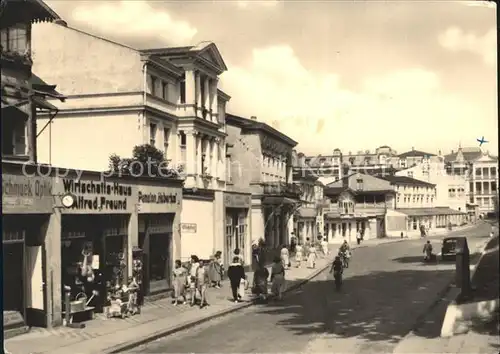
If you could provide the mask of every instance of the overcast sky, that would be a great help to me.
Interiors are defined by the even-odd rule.
[[[328,154],[335,148],[353,152],[388,145],[401,152],[414,148],[434,153],[441,149],[445,152],[456,148],[461,140],[462,146],[477,146],[476,138],[483,136],[488,140],[487,148],[494,154],[498,149],[496,28],[496,7],[481,2],[421,1],[244,1],[73,1],[54,0],[46,2],[73,27],[139,48],[185,45],[191,45],[208,40],[216,43],[229,69],[221,78],[221,88],[232,97],[227,111],[247,117],[253,115],[282,131],[299,142],[298,150],[311,154]]]

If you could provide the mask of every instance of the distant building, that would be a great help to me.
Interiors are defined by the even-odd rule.
[[[339,180],[343,177],[356,172],[371,175],[392,175],[399,167],[399,159],[396,151],[388,146],[382,146],[377,148],[374,152],[367,150],[354,153],[350,151],[346,154],[342,153],[340,149],[334,149],[332,155],[303,156],[303,163],[327,183],[330,183]]]
[[[417,150],[413,148],[409,151],[398,155],[399,161],[399,168],[403,169],[413,167],[422,163],[428,163],[431,159],[436,157],[437,155]]]
[[[397,172],[395,176],[404,176],[431,183],[436,185],[436,193],[434,202],[434,206],[439,207],[449,207],[455,210],[465,212],[466,208],[469,184],[464,175],[448,175],[445,168],[444,158],[433,156],[433,158],[427,159],[414,166]]]
[[[437,229],[443,229],[450,225],[455,226],[465,224],[466,216],[465,212],[454,210],[448,207],[435,207],[436,195],[436,185],[406,176],[387,176],[382,178],[389,181],[396,193],[394,209],[388,209],[387,220],[387,232],[388,236],[398,236],[402,233],[406,236],[418,236],[423,227],[427,231],[433,232]]]
[[[448,173],[453,176],[464,176],[469,182],[468,195],[469,210],[473,210],[476,206],[481,217],[493,212],[498,212],[498,157],[492,156],[487,152],[482,151],[479,147],[473,148],[460,147],[457,151],[453,151],[449,154],[445,156],[445,167]]]
[[[387,209],[393,208],[395,192],[389,182],[376,177],[357,172],[344,177],[340,180],[326,185],[325,190],[325,194],[331,201],[330,207],[325,213],[324,232],[329,243],[341,243],[345,240],[351,242],[355,242],[358,229],[362,235],[364,240],[381,237],[385,237],[385,217]]]

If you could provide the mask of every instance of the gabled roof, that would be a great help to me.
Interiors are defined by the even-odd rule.
[[[483,154],[483,153],[479,147],[475,148],[462,148],[457,151],[458,152],[453,152],[450,154],[444,156],[445,162],[453,162],[457,161],[457,157],[462,154],[464,161],[468,162],[472,162],[480,158]]]
[[[287,144],[292,147],[294,147],[299,143],[265,123],[227,113],[226,116],[226,124],[238,126],[242,129],[242,133],[256,131],[266,133],[283,142]]]
[[[391,184],[396,185],[409,185],[420,186],[431,187],[435,187],[435,184],[430,183],[405,176],[398,176],[392,175],[390,176],[378,177],[378,178],[386,180],[390,182]]]
[[[187,58],[196,60],[212,67],[220,74],[228,69],[216,45],[213,42],[205,41],[193,46],[158,48],[142,50],[143,53],[161,57],[174,62],[179,59]]]
[[[433,156],[437,156],[434,154],[425,152],[417,150],[412,150],[398,155],[398,157],[402,158],[413,157],[422,157]]]
[[[337,196],[346,191],[352,193],[350,194],[356,195],[356,193],[355,191],[348,187],[343,186],[339,187],[329,187],[327,186],[324,190],[324,195],[327,196]]]
[[[51,22],[57,20],[61,20],[60,16],[42,0],[3,0],[2,3],[5,1],[4,7],[1,13],[1,27],[4,28],[20,22],[44,22],[46,21]]]

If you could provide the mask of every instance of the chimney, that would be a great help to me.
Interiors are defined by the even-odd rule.
[[[415,151],[415,149],[416,148],[412,147],[412,151]]]
[[[454,154],[454,150],[451,150],[451,154]]]
[[[251,116],[250,119],[256,121],[257,119],[257,117],[255,116]]]
[[[440,149],[438,152],[438,156],[442,156],[442,152]]]

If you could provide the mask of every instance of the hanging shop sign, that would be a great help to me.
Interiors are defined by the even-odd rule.
[[[158,186],[138,186],[138,204],[139,206],[138,211],[141,213],[175,213],[180,209],[182,197],[182,188],[178,188]]]
[[[251,204],[251,197],[250,195],[240,194],[224,193],[224,203],[226,208],[250,208]]]
[[[83,214],[90,213],[119,214],[130,213],[134,210],[137,198],[137,189],[132,185],[121,182],[94,180],[63,178],[56,178],[55,188],[56,192],[60,197],[63,213],[68,213]]]
[[[52,178],[44,177],[28,177],[21,175],[2,174],[2,212],[5,214],[17,214],[28,213],[33,214],[40,213],[49,214],[53,212],[54,199],[52,195]]]

